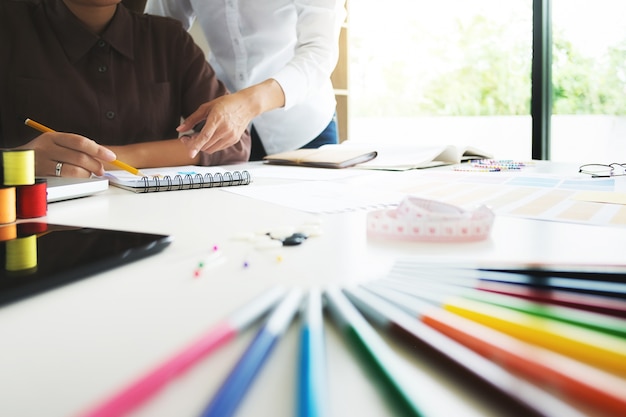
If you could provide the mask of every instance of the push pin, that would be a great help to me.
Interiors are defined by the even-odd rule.
[[[194,271],[194,277],[199,277],[203,269],[208,266],[213,266],[217,264],[223,260],[222,252],[220,251],[218,246],[214,245],[210,254],[203,260],[199,261],[197,268]]]
[[[273,240],[281,242],[283,246],[294,246],[299,245],[305,241],[309,237],[305,234],[300,232],[296,232],[284,237],[275,237],[271,232],[266,234]]]

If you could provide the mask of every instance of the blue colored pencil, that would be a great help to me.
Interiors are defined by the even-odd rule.
[[[225,381],[202,413],[201,417],[225,417],[232,416],[251,384],[273,349],[277,342],[287,329],[299,307],[302,297],[302,292],[298,289],[292,289],[269,316],[265,324],[258,332]]]
[[[299,374],[298,393],[297,416],[302,417],[320,417],[328,415],[326,387],[326,360],[323,327],[323,308],[320,290],[314,288],[310,290],[303,308],[299,365]]]

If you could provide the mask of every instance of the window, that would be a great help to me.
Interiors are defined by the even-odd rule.
[[[498,157],[529,159],[532,153],[532,120],[530,115],[532,58],[533,0],[443,0],[432,2],[413,0],[394,0],[382,6],[374,0],[350,1],[350,140],[413,141],[426,144],[438,142],[477,146],[493,152]],[[622,22],[626,12],[626,3],[622,0],[543,0],[551,3],[552,47],[552,116],[550,120],[550,159],[557,161],[621,162],[626,156],[626,25]]]
[[[558,161],[579,161],[599,163],[622,162],[626,159],[626,26],[623,21],[626,14],[626,3],[622,0],[597,0],[592,3],[585,0],[552,0],[552,81],[553,95],[551,147],[551,159]]]
[[[350,140],[412,141],[427,144],[436,142],[478,146],[499,155],[528,159],[531,154],[531,123],[530,110],[532,47],[532,0],[505,0],[442,0],[434,2],[411,0],[394,0],[383,7],[375,0],[350,1]]]

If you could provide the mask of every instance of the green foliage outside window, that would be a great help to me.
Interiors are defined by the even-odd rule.
[[[626,115],[626,40],[615,46],[609,48],[607,56],[597,60],[586,58],[580,54],[572,44],[562,37],[558,37],[554,42],[553,51],[553,114],[593,114]]]
[[[528,21],[528,33],[521,36],[512,32],[513,21],[496,22],[480,15],[468,21],[457,23],[454,31],[438,38],[421,31],[417,23],[403,34],[406,44],[405,56],[382,60],[383,65],[367,67],[377,59],[376,52],[367,55],[368,48],[362,47],[357,38],[353,44],[351,56],[358,55],[359,62],[353,62],[353,66],[365,66],[360,80],[351,80],[352,107],[353,115],[361,117],[405,117],[442,115],[451,116],[529,115],[531,94],[532,26]],[[553,114],[587,114],[626,115],[626,39],[608,49],[608,53],[597,59],[586,58],[555,26],[553,33]]]

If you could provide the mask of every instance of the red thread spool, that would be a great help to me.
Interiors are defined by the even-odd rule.
[[[17,194],[16,198],[17,214],[17,218],[31,218],[42,217],[47,214],[47,181],[44,179],[36,179],[35,184],[17,187]]]

